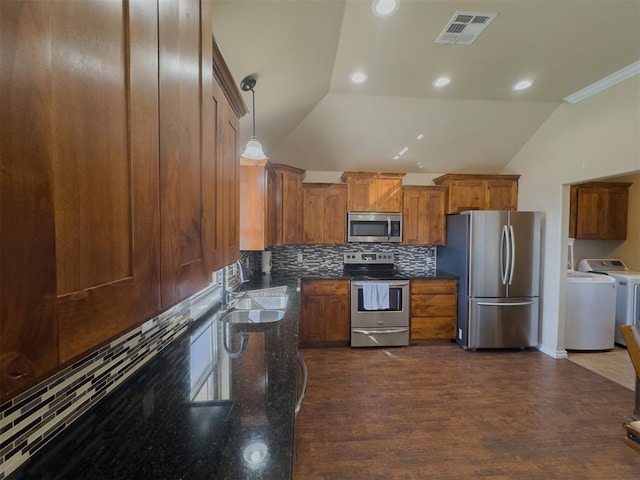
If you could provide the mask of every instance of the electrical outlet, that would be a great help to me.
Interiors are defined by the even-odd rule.
[[[460,327],[458,330],[458,339],[462,340],[462,330]]]
[[[297,259],[299,263],[303,262],[303,255],[302,253],[298,253],[297,258]]]

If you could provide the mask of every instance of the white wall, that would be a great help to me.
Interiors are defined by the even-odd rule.
[[[640,170],[640,76],[635,76],[577,104],[562,104],[530,139],[505,169],[502,173],[521,174],[519,182],[519,210],[537,210],[545,212],[545,228],[543,240],[543,293],[541,314],[540,349],[547,354],[557,357],[565,357],[564,340],[564,311],[566,259],[568,222],[568,184],[626,174]]]

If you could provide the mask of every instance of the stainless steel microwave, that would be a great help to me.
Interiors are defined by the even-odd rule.
[[[347,220],[347,242],[395,242],[397,243],[402,241],[402,213],[364,212],[349,212]]]

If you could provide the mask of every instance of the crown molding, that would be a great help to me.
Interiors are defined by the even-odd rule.
[[[564,98],[564,101],[574,104],[579,102],[587,98],[620,82],[640,73],[640,61],[637,61],[590,85]]]

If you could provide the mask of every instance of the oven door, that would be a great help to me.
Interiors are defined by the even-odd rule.
[[[378,329],[388,327],[409,327],[409,281],[403,280],[387,281],[381,280],[376,282],[356,281],[351,281],[351,328],[373,328]],[[364,308],[364,289],[366,283],[385,283],[389,285],[389,309],[372,310]]]

